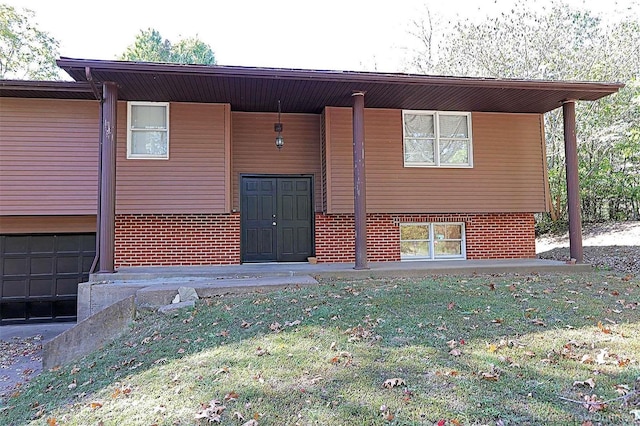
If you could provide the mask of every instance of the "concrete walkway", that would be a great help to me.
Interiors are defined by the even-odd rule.
[[[573,265],[558,261],[538,259],[502,259],[500,260],[466,260],[391,262],[370,262],[370,268],[366,270],[354,270],[354,263],[323,263],[319,264],[299,263],[250,263],[239,265],[159,267],[121,267],[116,274],[92,274],[90,280],[96,282],[121,282],[143,280],[152,280],[184,277],[205,277],[210,280],[217,279],[299,276],[308,275],[317,278],[415,277],[439,275],[461,275],[511,273],[563,273],[584,272],[592,270],[590,265]]]

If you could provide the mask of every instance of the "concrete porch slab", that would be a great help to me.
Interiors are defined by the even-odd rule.
[[[123,283],[135,280],[179,279],[183,280],[195,280],[205,278],[209,280],[221,280],[266,277],[290,277],[302,275],[309,275],[316,278],[414,277],[440,275],[461,275],[511,273],[576,273],[592,271],[591,265],[583,264],[568,264],[560,261],[537,259],[502,259],[498,260],[417,261],[405,262],[370,262],[370,268],[366,270],[354,270],[354,263],[322,263],[318,264],[300,263],[269,263],[213,266],[139,267],[123,267],[113,274],[92,274],[89,281],[117,281]]]

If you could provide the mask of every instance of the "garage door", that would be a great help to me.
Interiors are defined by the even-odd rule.
[[[71,321],[76,319],[77,290],[78,283],[87,281],[90,268],[95,255],[95,234],[79,234],[0,235],[0,325],[14,323],[60,321]]]

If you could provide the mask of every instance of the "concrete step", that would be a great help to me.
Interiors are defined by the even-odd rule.
[[[318,281],[307,275],[299,276],[273,277],[259,277],[232,279],[204,280],[196,280],[175,282],[150,285],[136,291],[136,302],[137,306],[147,308],[153,308],[165,305],[170,304],[178,292],[178,287],[193,287],[200,298],[210,297],[225,294],[231,294],[273,290],[291,287],[302,286],[317,285]]]

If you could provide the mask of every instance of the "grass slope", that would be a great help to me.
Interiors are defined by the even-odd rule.
[[[179,425],[208,424],[209,420],[195,418],[199,413],[229,425],[329,425],[536,424],[633,424],[634,395],[622,406],[621,392],[633,388],[640,371],[639,282],[631,278],[596,272],[578,275],[446,277],[417,280],[374,280],[326,282],[317,287],[242,296],[228,296],[200,301],[195,309],[183,310],[172,316],[144,312],[120,340],[80,361],[43,374],[8,400],[8,407],[0,411],[0,424],[123,425]],[[606,408],[596,403],[586,407],[576,402],[595,394],[594,401],[609,401]]]

